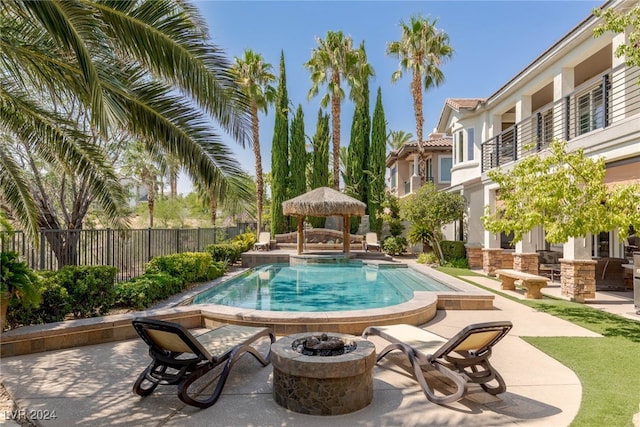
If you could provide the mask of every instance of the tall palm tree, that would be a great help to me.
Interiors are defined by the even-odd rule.
[[[390,130],[387,139],[387,143],[388,147],[392,150],[397,150],[401,148],[404,144],[409,142],[413,137],[412,133],[401,130],[396,131]]]
[[[253,148],[255,160],[256,184],[257,228],[258,234],[262,229],[262,218],[264,187],[262,164],[260,148],[259,133],[259,122],[258,111],[261,110],[266,114],[268,109],[268,105],[274,102],[276,94],[275,88],[271,84],[276,79],[272,71],[272,65],[264,61],[263,56],[249,49],[244,51],[244,58],[235,57],[234,64],[232,69],[238,82],[247,96],[250,105],[253,139]]]
[[[419,155],[421,160],[419,164],[421,181],[424,180],[424,152],[423,129],[424,118],[423,113],[423,85],[425,91],[440,85],[444,80],[444,75],[440,67],[448,59],[452,57],[454,51],[449,44],[449,36],[444,32],[436,28],[436,19],[431,21],[418,15],[413,15],[408,24],[401,21],[402,36],[400,40],[388,43],[386,51],[388,55],[399,59],[399,69],[392,74],[392,82],[399,80],[403,75],[403,71],[409,71],[413,74],[410,87],[414,103],[414,110],[416,122],[416,133],[419,150]]]
[[[70,167],[87,177],[98,203],[106,205],[115,203],[96,168],[100,153],[90,147],[90,139],[82,136],[88,131],[56,114],[56,105],[64,101],[86,111],[91,120],[90,132],[96,132],[106,139],[114,129],[124,129],[135,139],[149,142],[150,149],[178,156],[191,178],[209,181],[241,175],[241,169],[223,142],[215,123],[242,144],[250,142],[248,101],[230,71],[230,65],[219,48],[210,42],[203,19],[190,3],[171,0],[141,0],[133,2],[114,2],[87,0],[51,1],[17,0],[0,2],[0,131],[11,140],[20,139],[44,159],[60,168]],[[29,182],[16,166],[15,157],[0,140],[0,193],[12,215],[32,234],[45,225],[38,222],[37,207],[31,195]]]
[[[332,139],[333,143],[333,187],[337,190],[340,184],[340,121],[341,101],[346,97],[341,85],[343,78],[351,88],[357,88],[359,72],[358,65],[361,55],[359,50],[353,48],[353,43],[351,37],[345,37],[341,31],[336,32],[328,31],[325,39],[317,38],[318,47],[314,48],[310,60],[303,65],[311,71],[312,86],[308,94],[309,100],[318,94],[320,85],[327,84],[327,93],[321,98],[321,104],[324,108],[331,102]]]

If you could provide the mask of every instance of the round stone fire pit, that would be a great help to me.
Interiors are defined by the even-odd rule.
[[[271,361],[274,369],[273,384],[273,398],[279,405],[296,412],[314,415],[336,415],[354,412],[367,406],[373,398],[373,370],[375,363],[375,346],[371,342],[349,335],[333,333],[309,332],[287,336],[273,343]]]

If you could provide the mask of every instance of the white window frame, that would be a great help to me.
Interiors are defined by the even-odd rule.
[[[469,161],[473,161],[475,156],[475,132],[474,128],[468,128],[467,131],[467,160]]]

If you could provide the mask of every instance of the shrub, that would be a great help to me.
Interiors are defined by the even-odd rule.
[[[244,233],[234,237],[231,241],[232,244],[237,244],[241,250],[241,252],[245,252],[253,248],[253,246],[257,241],[256,235],[252,232],[247,232],[249,233]]]
[[[382,248],[384,252],[390,255],[399,255],[405,252],[407,248],[408,244],[406,238],[400,236],[395,237],[387,237],[382,243]]]
[[[437,255],[433,252],[430,252],[426,253],[422,253],[418,256],[417,261],[418,263],[425,264],[439,264],[439,259]]]
[[[56,279],[60,286],[66,289],[68,293],[71,310],[75,318],[88,317],[107,314],[113,305],[115,296],[114,284],[117,271],[116,267],[104,266],[65,266],[56,273]]]
[[[180,292],[183,284],[180,278],[172,276],[165,272],[160,272],[156,273],[146,273],[133,279],[116,284],[115,289],[115,305],[121,307],[130,307],[138,309],[142,309],[148,307],[154,302],[168,297]]]
[[[210,268],[212,264],[211,256],[205,252],[186,252],[181,253],[155,257],[149,263],[146,269],[145,273],[166,273],[173,277],[180,278],[182,287],[186,284],[211,280],[210,273]]]
[[[10,304],[7,319],[11,327],[15,327],[23,325],[46,323],[63,321],[66,315],[71,312],[71,307],[67,290],[58,283],[55,272],[46,271],[38,273],[42,300],[38,308],[27,307],[18,303],[14,298]]]
[[[225,261],[228,263],[232,264],[240,259],[242,251],[240,250],[239,246],[232,244],[225,243],[221,244],[216,244],[208,245],[204,250],[210,253],[213,261]]]
[[[465,249],[464,242],[460,241],[454,241],[442,240],[440,244],[443,254],[445,261],[464,258],[466,257],[466,253]]]
[[[449,267],[467,269],[469,268],[468,260],[465,258],[455,258],[450,260],[449,260],[444,263],[444,266]]]

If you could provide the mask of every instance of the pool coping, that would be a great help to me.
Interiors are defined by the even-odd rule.
[[[437,271],[426,266],[409,264],[408,267],[429,275],[460,291],[458,292],[415,292],[412,299],[404,303],[375,309],[328,312],[278,312],[247,309],[210,304],[182,305],[203,290],[221,283],[246,270],[242,269],[197,287],[146,310],[106,316],[27,326],[0,333],[0,358],[129,339],[138,336],[130,322],[136,317],[150,317],[179,323],[187,328],[214,327],[227,323],[271,327],[276,335],[286,335],[302,332],[332,332],[359,335],[367,326],[403,323],[418,325],[426,323],[436,315],[437,310],[493,310],[494,295],[456,278]]]

